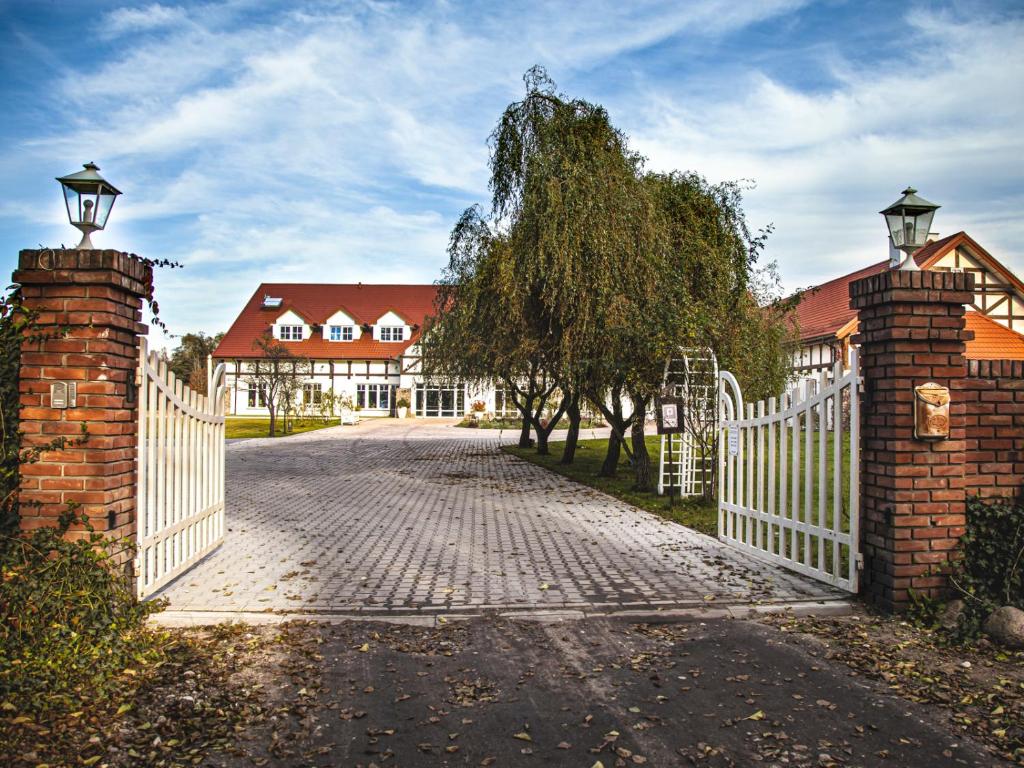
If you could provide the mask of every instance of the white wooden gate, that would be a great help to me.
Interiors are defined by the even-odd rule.
[[[848,371],[839,363],[813,380],[803,380],[780,397],[745,405],[737,380],[727,370],[720,373],[721,437],[719,444],[719,539],[755,557],[773,562],[854,593],[858,591],[859,541],[859,375],[857,351],[852,349]]]
[[[224,367],[221,363],[208,378],[208,397],[194,392],[173,374],[155,352],[149,354],[146,341],[142,339],[139,359],[137,540],[136,573],[139,598],[149,595],[186,570],[222,542],[224,534]]]

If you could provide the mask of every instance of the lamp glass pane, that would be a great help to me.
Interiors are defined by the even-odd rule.
[[[935,211],[934,210],[921,213],[917,217],[916,233],[917,237],[915,244],[920,245],[926,244],[928,235],[929,234]]]
[[[896,248],[903,245],[905,241],[904,220],[901,213],[885,214],[886,220],[890,235]]]
[[[97,197],[95,216],[95,223],[100,229],[104,228],[115,200],[116,196],[110,193],[100,193]]]
[[[80,195],[74,190],[67,186],[63,186],[63,189],[68,216],[71,223],[81,222],[82,218]]]

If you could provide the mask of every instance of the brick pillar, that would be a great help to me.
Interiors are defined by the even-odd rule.
[[[910,590],[935,597],[945,594],[947,570],[965,525],[965,410],[958,384],[966,376],[965,343],[971,336],[964,324],[965,305],[973,300],[974,279],[972,274],[889,270],[851,283],[851,306],[859,311],[859,332],[853,341],[859,344],[864,385],[861,412],[861,544],[864,557],[863,590],[867,599],[891,610],[907,606]],[[914,439],[913,387],[931,381],[951,388],[950,439],[933,443]]]
[[[22,465],[20,500],[23,529],[52,525],[69,502],[77,502],[95,529],[116,537],[135,537],[135,497],[136,405],[128,399],[128,386],[135,378],[140,335],[148,330],[141,321],[141,302],[151,284],[152,268],[133,255],[110,250],[22,250],[13,280],[21,284],[25,306],[38,312],[38,332],[54,338],[23,342],[20,375],[20,426],[25,434],[24,447],[44,445],[61,436],[73,441],[80,437],[84,425],[88,435],[82,444],[44,453],[38,463]],[[64,409],[51,408],[51,383],[61,381],[77,384],[77,406]]]

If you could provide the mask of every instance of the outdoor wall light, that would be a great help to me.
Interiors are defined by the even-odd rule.
[[[84,170],[55,179],[61,183],[70,223],[84,234],[76,249],[94,249],[90,236],[92,232],[104,229],[115,200],[121,193],[100,175],[98,166],[91,162],[84,165]]]
[[[935,211],[941,206],[934,204],[918,196],[916,189],[908,186],[903,192],[903,197],[879,213],[884,216],[891,241],[894,247],[908,254],[900,269],[915,270],[920,269],[910,254],[926,244]]]

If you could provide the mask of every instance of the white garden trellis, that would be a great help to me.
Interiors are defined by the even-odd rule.
[[[659,468],[658,493],[663,494],[671,489],[674,496],[684,497],[708,495],[713,491],[715,462],[714,446],[718,430],[718,363],[713,350],[706,348],[681,348],[675,356],[666,362],[663,379],[663,393],[681,399],[683,406],[681,416],[683,429],[681,433],[662,435]]]
[[[842,362],[836,362],[831,371],[822,370],[815,380],[802,379],[785,394],[755,404],[745,403],[737,380],[729,371],[720,372],[721,436],[719,443],[719,539],[751,556],[781,565],[850,592],[858,591],[859,541],[859,375],[857,349],[850,354],[850,367],[844,371]]]
[[[139,360],[137,538],[136,572],[139,598],[152,593],[185,571],[221,543],[224,537],[224,423],[224,364],[208,374],[208,396],[194,392],[168,369],[167,362],[147,349],[146,339],[141,339]]]

